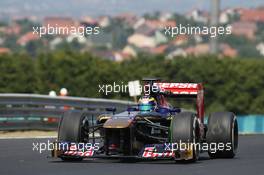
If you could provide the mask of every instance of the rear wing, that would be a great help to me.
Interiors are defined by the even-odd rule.
[[[161,83],[157,82],[153,84],[153,85],[158,87],[161,93],[167,95],[165,96],[178,97],[185,97],[196,98],[197,115],[201,120],[203,123],[204,115],[204,94],[203,85],[200,83]]]

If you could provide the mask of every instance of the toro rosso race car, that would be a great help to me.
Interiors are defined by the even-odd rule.
[[[67,161],[79,161],[85,158],[117,158],[121,160],[160,159],[172,159],[176,161],[193,162],[199,159],[199,152],[207,151],[211,158],[233,158],[236,153],[238,145],[238,126],[236,116],[231,112],[216,112],[209,115],[207,124],[204,123],[204,92],[202,84],[198,83],[167,83],[161,82],[157,79],[145,79],[144,82],[149,89],[148,94],[144,93],[136,106],[130,106],[126,111],[119,113],[115,113],[114,107],[110,112],[97,116],[94,120],[84,112],[66,111],[60,122],[58,133],[58,140],[55,144],[55,148],[52,152],[52,157],[57,157]],[[196,99],[196,110],[193,112],[171,106],[166,99],[169,98],[176,100],[183,97]]]

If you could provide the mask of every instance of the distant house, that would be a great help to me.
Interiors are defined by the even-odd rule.
[[[260,55],[264,56],[264,43],[262,42],[263,43],[259,43],[256,47],[257,50],[259,51]]]
[[[195,35],[193,35],[193,37],[196,43],[201,43],[203,41],[203,37],[202,39],[201,35],[197,34]]]
[[[72,27],[77,27],[79,25],[77,21],[76,23],[72,18],[64,17],[46,17],[43,21],[43,26],[47,27],[48,28],[49,26],[52,27],[59,29],[60,29],[59,32],[56,33],[59,35],[63,35],[61,36],[69,35],[70,33],[66,31],[71,31]]]
[[[124,47],[122,51],[123,53],[131,56],[132,57],[136,57],[137,55],[137,49],[134,47],[130,45],[128,45]]]
[[[0,37],[0,45],[4,45],[3,44],[5,41],[6,40],[2,37]]]
[[[120,62],[126,60],[126,59],[130,59],[131,57],[131,55],[118,51],[114,51],[116,52],[113,52],[114,56],[114,61]]]
[[[71,42],[75,40],[79,43],[83,43],[82,44],[86,43],[87,39],[86,40],[85,36],[80,35],[76,34],[69,34],[71,35],[67,36],[66,41],[70,43]]]
[[[232,34],[239,36],[244,36],[249,39],[252,40],[256,39],[255,38],[255,34],[257,30],[257,26],[255,22],[251,22],[241,21],[240,22],[236,22],[232,24],[231,25],[232,29],[233,27]]]
[[[164,33],[158,30],[156,32],[155,30],[154,38],[155,36],[155,41],[157,45],[167,43],[168,41],[168,40]]]
[[[25,46],[28,42],[33,41],[39,40],[40,38],[38,34],[34,34],[33,32],[29,32],[23,35],[17,40],[17,44],[22,45],[20,46]]]
[[[168,21],[173,17],[172,13],[168,12],[162,12],[159,17],[159,20],[162,21]]]
[[[49,42],[49,45],[51,49],[55,49],[59,44],[63,42],[63,39],[61,37],[57,37],[55,38]]]
[[[99,26],[104,27],[106,27],[110,25],[110,18],[107,16],[101,16],[100,18],[99,16],[98,22]]]
[[[186,51],[185,50],[181,48],[178,48],[174,50],[169,53],[166,58],[171,59],[175,58],[173,57],[181,56],[186,57],[187,55]]]
[[[261,9],[241,9],[240,12],[240,19],[243,21],[258,22],[264,22],[264,10],[263,8]]]
[[[145,47],[152,48],[156,47],[156,45],[157,45],[154,37],[152,37],[140,34],[134,34],[130,36],[130,38],[129,36],[127,40],[129,44],[135,45],[137,47],[141,48]]]
[[[81,21],[84,22],[93,24],[97,23],[97,20],[96,20],[90,16],[85,16],[81,18]]]
[[[220,50],[223,56],[231,57],[232,58],[236,57],[238,53],[236,49],[233,48],[227,44],[220,44]]]
[[[188,54],[186,55],[194,55],[196,56],[205,54],[209,53],[210,48],[208,44],[197,44],[197,45],[190,47],[189,46],[186,50],[185,48],[185,52]]]
[[[166,53],[166,49],[170,46],[166,44],[164,44],[159,46],[158,46],[154,48],[151,48],[149,51],[150,53],[155,54],[165,54]]]
[[[223,24],[226,23],[228,23],[229,19],[229,17],[227,13],[226,12],[222,12],[219,17],[219,22]]]
[[[209,18],[209,14],[203,11],[196,9],[195,9],[191,11],[186,14],[186,16],[188,19],[192,19],[197,22],[207,23]]]
[[[146,19],[145,24],[152,28],[157,29],[162,29],[162,30],[166,27],[175,27],[176,25],[176,21],[172,20],[165,21],[155,20],[147,20]]]
[[[126,54],[121,51],[104,51],[94,50],[92,53],[97,56],[99,57],[113,61],[119,62],[123,61],[127,59],[130,59],[131,57],[130,55]]]
[[[198,44],[192,47],[188,47],[190,48],[185,49],[185,52],[189,55],[193,55],[197,56],[201,55],[208,54],[210,50],[210,48],[209,44]],[[237,50],[231,47],[227,44],[220,44],[220,51],[221,55],[229,57],[233,57],[232,58],[237,56]]]
[[[3,27],[3,32],[8,35],[19,35],[21,31],[21,26],[15,23],[15,24],[10,25],[12,26],[8,26],[4,28]]]
[[[134,33],[145,35],[150,36],[155,34],[156,29],[150,26],[145,23],[140,24],[142,25],[137,26],[137,27],[134,31]]]
[[[98,25],[98,21],[95,19],[89,16],[86,16],[82,18],[80,22],[82,24],[80,25],[89,26],[97,26]]]
[[[138,19],[133,26],[133,27],[135,30],[140,27],[140,26],[145,24],[146,19],[142,17]],[[149,26],[148,27],[149,29]]]
[[[173,39],[170,43],[176,46],[180,46],[185,44],[188,43],[189,37],[186,35],[179,35],[174,38],[176,39]]]
[[[153,48],[160,44],[162,44],[168,42],[168,40],[164,33],[157,29],[156,28],[155,30],[153,26],[148,26],[147,24],[143,24],[134,31],[136,32],[127,39],[128,43],[136,46],[140,48],[144,48],[142,47],[149,48]]]
[[[0,48],[0,54],[7,54],[11,52],[9,48],[1,47]]]
[[[225,24],[223,23],[228,23],[230,19],[230,17],[235,15],[236,14],[235,9],[234,9],[228,8],[230,9],[226,9],[221,12],[219,18],[219,22]]]

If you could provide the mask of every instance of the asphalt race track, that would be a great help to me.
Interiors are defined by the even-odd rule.
[[[203,153],[201,159],[197,163],[189,164],[175,164],[174,161],[152,161],[133,163],[122,163],[116,160],[86,160],[77,163],[71,162],[63,162],[58,159],[47,158],[49,152],[40,153],[36,151],[32,151],[33,147],[32,142],[47,142],[47,139],[0,139],[0,175],[51,175],[68,175],[73,174],[78,175],[82,174],[91,175],[127,175],[125,174],[134,175],[138,175],[142,174],[147,175],[264,175],[264,155],[263,151],[264,147],[264,135],[252,135],[250,136],[239,136],[239,151],[237,157],[233,159],[218,159],[210,160],[207,153]]]

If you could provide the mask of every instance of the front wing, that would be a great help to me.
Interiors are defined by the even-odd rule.
[[[65,157],[74,158],[93,158],[114,159],[126,158],[147,159],[151,159],[155,160],[160,159],[158,160],[163,159],[188,160],[193,158],[193,150],[191,149],[179,150],[173,151],[172,149],[168,149],[169,147],[165,144],[155,144],[145,145],[137,155],[128,156],[120,154],[110,155],[106,155],[104,151],[103,152],[103,147],[93,146],[86,146],[79,146],[78,143],[61,142],[57,142],[53,144],[57,146],[54,147],[56,148],[52,150],[51,154],[53,158],[61,158]]]

